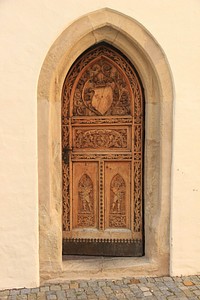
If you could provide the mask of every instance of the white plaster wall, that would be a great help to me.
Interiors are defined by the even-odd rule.
[[[1,140],[0,155],[0,213],[0,288],[35,286],[39,283],[38,250],[38,223],[37,166],[37,84],[40,70],[45,57],[49,49],[55,40],[64,29],[77,18],[92,11],[105,7],[114,9],[132,17],[148,29],[162,47],[168,59],[172,72],[175,90],[174,117],[174,133],[172,179],[172,199],[171,238],[171,274],[175,275],[200,273],[200,203],[199,199],[200,187],[200,140],[199,136],[200,126],[200,86],[199,82],[200,74],[200,0],[194,0],[139,0],[103,0],[99,1],[89,0],[17,0],[0,0],[0,86],[0,98],[1,102],[0,117],[1,122],[0,131]]]

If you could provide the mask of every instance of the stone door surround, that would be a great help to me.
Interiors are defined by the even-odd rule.
[[[171,172],[172,126],[173,88],[169,64],[163,51],[157,42],[147,30],[139,23],[131,18],[113,10],[106,8],[91,13],[80,18],[67,27],[54,43],[47,54],[41,69],[38,85],[38,165],[39,187],[39,236],[40,276],[41,280],[61,278],[91,278],[132,276],[141,275],[169,275],[169,262],[170,246],[169,242],[170,230],[170,206]],[[138,258],[102,258],[88,259],[82,258],[75,260],[68,258],[63,261],[62,254],[62,178],[61,135],[61,96],[64,80],[68,71],[78,56],[91,46],[102,41],[109,43],[122,52],[134,65],[143,83],[145,96],[145,145],[144,188],[145,256]]]

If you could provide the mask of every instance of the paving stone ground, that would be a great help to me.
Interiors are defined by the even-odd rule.
[[[98,280],[87,280],[69,281],[57,283],[46,284],[37,288],[29,289],[29,288],[6,290],[0,291],[0,300],[66,300],[64,299],[73,300],[96,300],[94,299],[102,300],[111,299],[109,300],[127,299],[131,300],[136,299],[140,299],[151,300],[155,299],[164,300],[164,299],[171,300],[175,299],[184,300],[188,299],[193,300],[200,299],[200,276],[190,276],[188,277],[164,277],[130,278],[126,278],[119,280],[108,280],[104,279]]]

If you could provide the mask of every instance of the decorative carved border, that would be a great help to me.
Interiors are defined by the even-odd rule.
[[[69,231],[70,229],[70,193],[69,186],[70,180],[69,175],[69,164],[67,164],[63,163],[63,230],[65,231]]]
[[[134,232],[141,232],[142,230],[142,169],[141,167],[142,165],[140,161],[136,161],[135,163],[134,161],[134,201],[135,199],[134,208]]]
[[[86,154],[72,153],[71,158],[73,160],[91,160],[96,159],[96,160],[100,159],[107,160],[117,160],[121,159],[126,160],[131,160],[132,158],[132,154],[130,153],[114,154],[110,154],[100,153],[96,154],[92,153],[93,154],[88,153]]]
[[[132,117],[128,117],[124,118],[120,117],[116,118],[118,117],[109,118],[101,117],[97,118],[91,117],[90,119],[78,118],[72,118],[72,125],[87,124],[106,124],[119,124],[117,123],[126,124],[132,124]]]
[[[139,125],[135,125],[134,128],[134,152],[141,152],[142,150],[142,126],[141,124]]]
[[[101,161],[100,160],[99,177],[100,184],[99,197],[100,198],[99,205],[100,213],[99,228],[102,230],[104,227],[104,198],[103,200],[104,194],[103,188],[104,186],[104,163]]]

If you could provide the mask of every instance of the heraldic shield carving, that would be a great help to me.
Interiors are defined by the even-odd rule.
[[[119,256],[140,256],[144,255],[143,236],[143,171],[144,101],[142,85],[135,69],[132,64],[120,51],[105,43],[101,43],[90,48],[79,57],[72,66],[67,75],[63,86],[62,99],[62,181],[63,209],[63,254]]]

